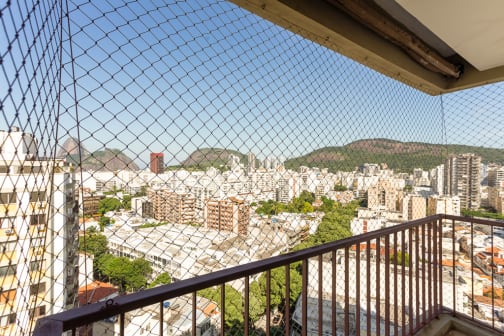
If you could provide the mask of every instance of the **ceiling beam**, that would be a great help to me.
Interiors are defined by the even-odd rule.
[[[401,47],[382,37],[353,18],[343,11],[324,0],[230,0],[235,4],[295,33],[337,52],[381,73],[431,95],[437,95],[481,85],[504,80],[504,66],[480,72],[462,59],[458,59],[457,63],[463,66],[464,72],[457,80],[429,70],[410,57]]]

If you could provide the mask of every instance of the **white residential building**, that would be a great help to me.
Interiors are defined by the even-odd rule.
[[[75,189],[73,174],[62,162],[37,160],[35,137],[15,129],[8,132],[0,131],[2,154],[0,158],[0,294],[0,325],[4,334],[21,335],[29,335],[36,319],[41,316],[56,313],[73,307],[77,299],[78,277],[77,235],[78,225],[76,216]]]

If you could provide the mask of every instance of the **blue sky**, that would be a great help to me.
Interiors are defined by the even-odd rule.
[[[88,149],[117,148],[124,150],[140,164],[147,162],[149,152],[164,152],[169,164],[183,160],[195,149],[201,147],[220,147],[255,153],[261,158],[272,155],[294,157],[324,146],[340,146],[359,139],[375,137],[436,143],[457,143],[493,147],[504,147],[502,129],[494,126],[503,123],[502,83],[440,97],[430,97],[382,75],[223,1],[154,2],[145,1],[109,2],[120,5],[114,8],[106,1],[93,2],[74,0],[69,3],[77,95],[74,99],[70,66],[65,64],[59,136],[77,135],[74,101],[77,100],[81,139]],[[0,82],[0,98],[14,98],[20,95],[5,93],[4,83]],[[4,129],[13,121],[5,112],[0,127]],[[0,45],[9,38],[0,34]],[[0,81],[6,81],[9,75],[0,76]],[[63,62],[68,62],[69,56],[65,53]],[[30,109],[21,106],[27,115]]]

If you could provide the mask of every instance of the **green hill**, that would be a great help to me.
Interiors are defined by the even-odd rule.
[[[84,170],[105,171],[130,170],[136,171],[140,168],[126,155],[117,149],[113,149],[105,148],[104,150],[91,153],[87,153],[83,156],[81,165]],[[75,154],[73,155],[67,155],[67,161],[72,163],[78,165],[79,161],[79,156]]]
[[[228,149],[216,148],[202,148],[196,150],[190,154],[188,158],[182,161],[180,165],[168,167],[168,169],[176,169],[183,168],[189,170],[204,170],[209,167],[213,167],[221,169],[228,163],[228,159],[231,154],[239,157],[241,163],[246,165],[248,161],[247,156],[237,151]]]
[[[331,171],[351,171],[364,163],[386,163],[388,167],[398,172],[410,172],[415,168],[430,169],[443,163],[449,154],[473,153],[481,156],[483,162],[487,163],[491,162],[500,164],[504,164],[504,149],[487,148],[462,145],[443,145],[413,142],[403,142],[385,139],[369,139],[356,141],[341,147],[327,147],[319,149],[300,157],[290,159],[285,162],[286,169],[297,169],[301,166],[327,168]]]
[[[332,172],[341,171],[353,171],[357,167],[365,163],[385,163],[389,168],[399,172],[410,172],[415,168],[429,169],[444,163],[449,154],[473,153],[481,156],[484,163],[495,163],[504,165],[504,149],[489,148],[461,145],[444,145],[414,142],[403,142],[386,139],[368,139],[356,141],[341,147],[329,147],[321,148],[302,156],[285,160],[285,168],[296,170],[301,166],[327,168]],[[242,164],[247,165],[247,155],[234,150],[217,148],[203,148],[195,151],[179,165],[170,167],[172,169],[184,168],[190,170],[204,170],[209,167],[215,167],[223,170],[226,165],[230,154],[238,156]]]

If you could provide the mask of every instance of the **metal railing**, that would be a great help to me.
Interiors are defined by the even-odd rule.
[[[492,312],[497,311],[499,300],[494,292],[486,296],[488,300],[478,303],[478,291],[482,281],[490,282],[493,289],[502,285],[495,269],[486,275],[487,267],[475,264],[475,256],[486,251],[499,252],[500,238],[494,234],[495,228],[504,228],[504,223],[491,220],[445,215],[436,215],[341,240],[220,271],[84,306],[40,319],[37,323],[34,335],[58,335],[70,329],[75,336],[83,326],[114,317],[120,317],[109,327],[119,335],[127,334],[128,313],[153,304],[158,325],[151,328],[151,334],[166,334],[170,324],[164,323],[170,307],[166,307],[167,300],[187,295],[192,306],[189,330],[170,331],[169,334],[200,334],[196,314],[197,291],[215,286],[221,290],[218,311],[213,317],[214,331],[224,335],[240,329],[244,335],[257,332],[257,324],[251,320],[252,298],[250,282],[258,274],[264,272],[266,281],[265,306],[262,331],[269,336],[274,327],[287,335],[317,335],[341,333],[371,335],[414,334],[444,311],[467,318],[492,329],[501,330],[499,315],[485,316],[484,302],[489,302]],[[226,284],[241,279],[243,321],[232,326],[226,319]],[[278,310],[272,307],[272,271],[280,267],[285,274],[283,302]],[[301,290],[297,300],[292,300],[293,285],[291,279],[293,270],[301,275]],[[489,266],[495,268],[497,254],[489,253]],[[486,241],[487,245],[482,246],[477,241]]]

